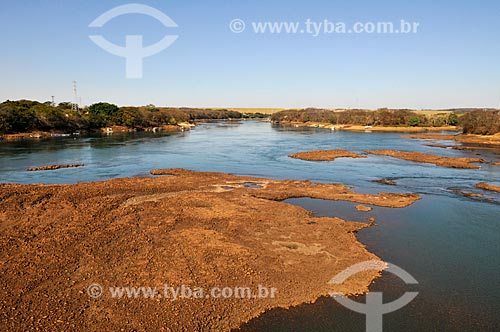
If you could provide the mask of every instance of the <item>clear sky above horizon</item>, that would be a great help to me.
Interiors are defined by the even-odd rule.
[[[121,105],[142,105],[208,107],[286,107],[413,108],[500,107],[500,1],[429,0],[415,1],[394,0],[368,1],[311,0],[307,1],[285,0],[217,0],[205,1],[169,0],[118,1],[34,0],[14,1],[2,0],[0,4],[1,51],[0,56],[0,100],[30,99],[48,102],[53,94],[57,102],[72,100],[72,81],[76,80],[83,105],[105,100]],[[252,31],[251,22],[304,22],[308,19],[318,22],[325,20],[345,23],[391,21],[399,24],[401,19],[421,23],[417,34],[321,34],[316,37],[309,34],[257,34]],[[125,35],[144,35],[144,45],[154,44],[167,34],[180,36],[167,50],[144,59],[143,79],[126,79],[125,74],[125,59],[108,53],[92,42],[88,35],[99,34],[117,45],[125,45]],[[154,18],[138,14],[116,17],[101,28],[90,28],[89,23],[111,8],[129,3],[139,3],[151,6],[165,13],[177,23],[178,28],[166,28]],[[241,19],[246,22],[246,30],[238,34],[231,31],[228,26],[233,19]]]

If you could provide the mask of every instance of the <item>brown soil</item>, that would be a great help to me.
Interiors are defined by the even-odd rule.
[[[428,134],[427,134],[421,135],[405,135],[400,137],[414,139],[437,140],[451,140],[463,143],[472,144],[499,145],[500,145],[500,134],[492,135],[469,135],[465,134],[453,135]]]
[[[351,294],[364,292],[380,271],[367,271],[354,276],[339,287],[327,283],[338,273],[355,263],[378,258],[357,241],[355,232],[369,225],[332,218],[314,218],[307,210],[278,201],[286,198],[307,196],[317,198],[352,201],[390,207],[405,207],[420,199],[417,194],[357,194],[344,185],[314,183],[307,181],[279,181],[214,173],[195,172],[179,169],[153,171],[170,176],[116,179],[110,181],[69,185],[26,185],[0,184],[0,331],[228,331],[272,308],[287,307],[313,301],[333,290]],[[180,299],[173,302],[169,299],[112,299],[108,287],[162,287],[165,283],[177,288],[183,284],[208,290],[212,287],[250,287],[255,290],[260,285],[277,288],[276,298],[264,299]],[[105,292],[95,300],[87,295],[87,288],[94,283],[100,284]],[[256,189],[244,187],[249,181],[263,187]]]
[[[380,179],[378,180],[373,180],[373,182],[379,183],[387,185],[397,185],[397,182],[392,180],[386,179]]]
[[[499,166],[500,166],[500,161],[495,163],[493,164]]]
[[[497,186],[493,185],[483,182],[476,184],[475,187],[478,188],[490,191],[499,192],[500,192],[500,186]]]
[[[340,149],[335,150],[320,150],[304,152],[294,153],[296,154],[290,154],[289,157],[308,161],[332,161],[338,158],[343,158],[347,157],[352,158],[367,158],[366,156],[353,152]]]
[[[65,168],[74,168],[86,166],[83,164],[62,164],[60,165],[52,165],[44,166],[29,168],[25,169],[28,171],[38,171],[55,170]]]
[[[359,204],[361,205],[356,205],[356,210],[363,212],[368,212],[373,210],[373,208],[363,205]]]
[[[453,168],[476,169],[480,168],[480,166],[472,165],[472,163],[483,163],[487,161],[479,158],[460,158],[444,157],[432,154],[423,153],[417,152],[408,152],[393,150],[369,150],[365,153],[371,154],[388,156],[390,157],[417,162],[434,164],[438,166],[445,167]]]

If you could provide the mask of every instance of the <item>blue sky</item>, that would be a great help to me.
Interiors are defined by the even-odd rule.
[[[31,99],[46,101],[54,94],[57,102],[72,100],[72,80],[78,81],[79,94],[84,104],[106,100],[121,105],[143,105],[209,107],[396,107],[424,108],[473,107],[500,107],[500,2],[448,0],[399,1],[277,0],[216,0],[208,1],[170,0],[141,1],[93,0],[38,0],[4,1],[0,5],[1,50],[0,55],[0,100]],[[314,21],[355,22],[399,21],[403,20],[420,22],[419,33],[406,35],[346,34],[312,36],[305,34],[254,34],[250,23],[272,21],[303,22],[309,18]],[[115,44],[124,45],[126,35],[144,35],[144,45],[154,44],[166,34],[179,35],[178,40],[172,46],[160,53],[145,59],[142,79],[125,79],[125,59],[104,52],[87,37],[92,34],[100,34]],[[149,5],[165,13],[178,24],[178,28],[167,28],[153,18],[143,15],[125,15],[114,19],[100,29],[87,27],[95,18],[113,7],[135,2]],[[238,35],[230,31],[229,24],[235,17],[247,22],[247,29]]]

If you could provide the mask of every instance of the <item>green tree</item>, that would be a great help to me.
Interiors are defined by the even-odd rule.
[[[38,105],[34,106],[31,108],[35,113],[35,126],[40,129],[44,130],[61,129],[63,130],[68,128],[68,122],[63,111],[45,103]]]
[[[119,113],[119,107],[116,105],[104,102],[99,102],[101,103],[96,103],[89,106],[88,109],[89,116],[88,118],[89,122],[89,126],[92,128],[104,127],[109,125],[114,124],[119,121],[120,117],[117,113]]]
[[[88,113],[85,117],[86,122],[89,129],[106,127],[105,126],[107,125],[107,121],[104,117],[104,116],[100,114]]]
[[[70,102],[62,102],[58,104],[57,108],[61,109],[62,110],[71,110],[72,108],[72,103]]]
[[[101,103],[96,103],[89,106],[88,111],[89,113],[94,114],[99,114],[104,116],[108,118],[112,117],[119,109],[120,108],[116,105],[104,102],[99,102]]]
[[[448,125],[454,126],[458,125],[459,119],[457,114],[455,113],[451,113],[448,117],[447,124],[448,122]]]
[[[123,107],[125,108],[120,108],[120,110],[116,113],[120,115],[120,119],[119,120],[118,118],[116,123],[124,126],[131,127],[136,127],[144,125],[143,117],[140,110],[138,108],[134,107]]]
[[[407,121],[407,125],[415,127],[420,125],[421,122],[419,117],[417,116],[410,116]]]
[[[0,124],[1,122],[0,129],[3,133],[14,132],[25,132],[29,131],[34,128],[35,113],[32,108],[36,105],[41,105],[41,103],[24,100],[18,101],[8,101],[0,104]]]

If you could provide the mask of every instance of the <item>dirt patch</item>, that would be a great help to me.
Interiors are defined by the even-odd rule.
[[[476,184],[475,187],[481,189],[487,190],[489,191],[500,192],[500,186],[497,186],[493,185],[483,182]]]
[[[28,171],[39,171],[54,170],[66,168],[73,168],[82,167],[86,165],[84,164],[62,164],[60,165],[52,165],[44,166],[29,168],[25,169]]]
[[[432,154],[423,153],[417,152],[408,152],[393,150],[369,150],[365,153],[377,155],[382,155],[405,160],[418,162],[423,163],[428,163],[443,167],[454,168],[473,169],[477,169],[481,167],[471,163],[485,163],[486,161],[482,159],[478,158],[459,158],[445,157]]]
[[[368,212],[373,210],[373,208],[363,205],[359,204],[361,205],[356,205],[356,210],[363,212]]]
[[[314,218],[304,209],[278,201],[290,197],[310,197],[356,201],[383,206],[405,207],[419,199],[418,195],[387,194],[371,195],[354,193],[342,185],[313,183],[308,181],[279,181],[215,173],[195,172],[179,169],[167,169],[151,173],[172,175],[150,178],[126,178],[100,182],[69,185],[28,185],[0,184],[0,331],[60,331],[64,330],[99,331],[135,330],[140,331],[228,331],[272,308],[284,308],[312,301],[331,292],[363,293],[380,271],[369,271],[355,275],[342,285],[329,285],[331,278],[353,264],[378,258],[356,240],[355,232],[369,225],[332,218]],[[213,287],[249,287],[255,291],[259,285],[278,289],[275,298],[214,299],[208,298],[171,300],[156,298],[115,299],[110,296],[109,287],[157,287],[161,290],[166,283],[171,287],[200,287],[208,291]],[[101,285],[104,294],[95,300],[87,294],[88,287],[95,283]],[[244,187],[248,182],[266,185],[259,189]],[[216,191],[220,186],[231,185],[232,191]]]
[[[289,157],[308,161],[332,161],[338,158],[367,158],[366,156],[353,152],[345,150],[339,149],[334,150],[320,150],[304,152],[294,153],[296,154],[290,154]]]

